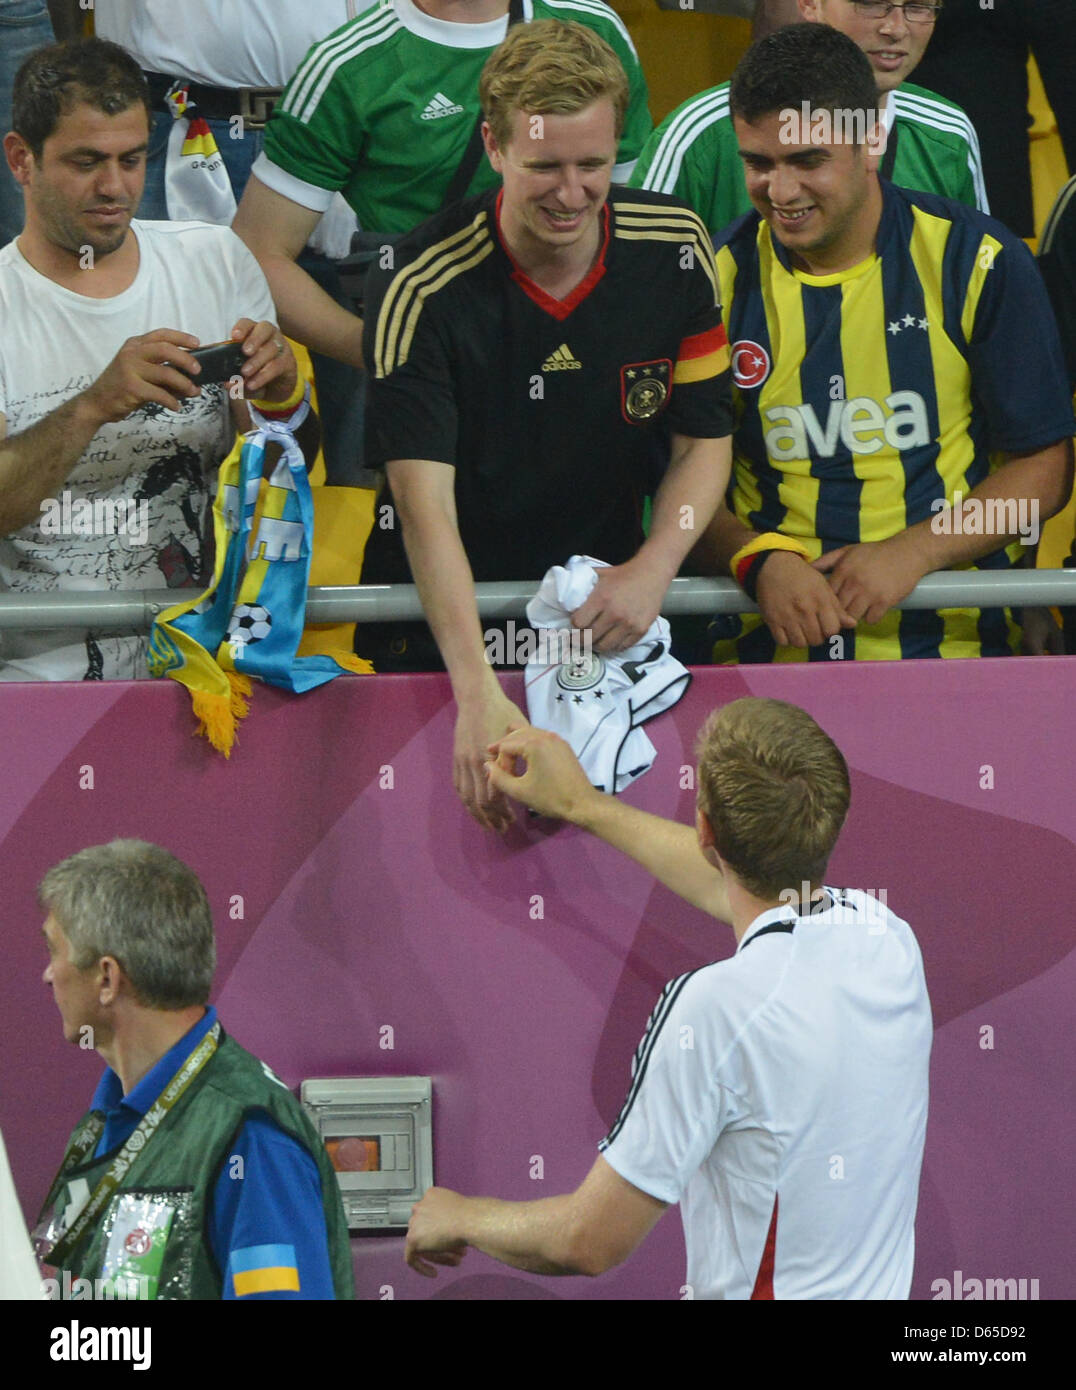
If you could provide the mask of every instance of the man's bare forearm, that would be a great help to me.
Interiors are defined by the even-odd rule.
[[[359,368],[362,364],[362,324],[359,318],[336,303],[296,261],[319,222],[321,214],[268,187],[254,173],[247,184],[231,227],[257,259],[269,284],[282,328],[288,336],[320,353]]]
[[[35,520],[40,514],[42,502],[57,493],[105,420],[83,393],[73,398],[21,433],[0,440],[0,534],[8,535]]]
[[[491,683],[499,688],[491,665],[486,659],[473,576],[453,519],[431,506],[408,507],[397,498],[397,509],[402,523],[405,548],[427,620],[448,671],[458,704],[490,688]]]
[[[273,190],[253,174],[246,186],[232,227],[258,261],[269,284],[281,326],[289,337],[322,354],[357,367],[362,365],[362,321],[339,304],[296,262],[321,218],[319,213]]]
[[[426,1266],[427,1257],[433,1263],[457,1264],[467,1244],[510,1266],[545,1275],[597,1275],[627,1260],[660,1217],[667,1204],[624,1180],[600,1155],[581,1185],[572,1193],[526,1202],[507,1202],[492,1198],[468,1198],[447,1189],[430,1188],[413,1210],[405,1250],[407,1261],[422,1273],[436,1272]]]
[[[757,538],[758,534],[739,520],[722,501],[692,554],[692,568],[698,573],[723,577],[729,577],[731,557],[744,545]]]
[[[612,796],[596,792],[594,798],[588,797],[571,817],[574,823],[629,856],[675,893],[699,909],[720,920],[732,921],[723,876],[704,857],[694,828],[635,808]]]
[[[290,338],[323,355],[358,368],[362,368],[362,320],[337,303],[306,271],[283,253],[260,254],[259,262],[269,284],[281,327]]]
[[[680,438],[675,441],[673,458],[655,496],[652,522],[649,536],[640,549],[639,556],[657,564],[667,573],[669,582],[675,577],[685,557],[708,526],[726,489],[729,477],[731,440],[727,438],[714,440],[691,440]]]
[[[992,553],[1011,540],[1018,539],[1021,504],[1029,521],[1032,502],[1035,508],[1034,522],[1044,522],[1064,506],[1073,487],[1072,441],[1065,440],[1030,455],[1010,459],[963,497],[960,504],[908,529],[922,550],[928,572],[955,567]],[[984,534],[983,507],[994,502],[993,519],[1017,520],[1017,525],[1000,530],[994,525]]]
[[[1000,504],[1011,500],[1018,515],[1020,502],[1035,502],[1041,522],[1064,507],[1072,488],[1072,444],[1067,440],[1027,456],[1011,459],[961,498],[962,520],[948,519],[948,509],[907,529],[922,554],[925,573],[961,565],[989,554],[1020,534],[1016,528],[1002,535],[994,528],[986,535],[977,523],[980,507],[993,500]],[[727,576],[732,555],[759,534],[747,527],[722,503],[693,554],[697,569]],[[1000,515],[1007,515],[1004,506],[998,508]]]
[[[527,1202],[508,1202],[493,1198],[467,1198],[462,1208],[463,1222],[460,1235],[469,1245],[507,1265],[532,1273],[550,1276],[567,1276],[588,1273],[574,1261],[570,1247],[571,1196],[564,1195]]]

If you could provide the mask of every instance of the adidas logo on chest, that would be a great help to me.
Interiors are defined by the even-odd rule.
[[[421,119],[425,121],[435,120],[464,112],[464,107],[458,103],[455,103],[439,91],[428,103],[421,113]]]
[[[556,350],[547,357],[541,368],[543,373],[555,371],[574,370],[582,370],[582,363],[575,359],[570,349],[566,343],[562,343]]]

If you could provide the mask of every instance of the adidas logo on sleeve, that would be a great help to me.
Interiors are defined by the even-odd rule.
[[[433,120],[464,112],[464,106],[453,102],[442,93],[438,92],[421,113],[421,120]]]

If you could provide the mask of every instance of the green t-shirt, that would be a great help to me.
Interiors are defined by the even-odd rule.
[[[628,185],[676,195],[689,204],[703,219],[715,239],[728,224],[751,209],[728,100],[728,82],[693,97],[672,112],[650,136]],[[896,144],[890,177],[895,184],[912,190],[937,194],[988,212],[978,141],[972,123],[960,107],[924,89],[905,83],[892,94]]]
[[[252,170],[263,183],[305,207],[323,212],[338,189],[354,210],[363,230],[393,235],[405,232],[438,211],[471,137],[479,115],[478,82],[484,62],[505,36],[508,16],[475,25],[436,20],[417,9],[411,0],[384,0],[311,48],[275,109],[266,131],[264,152]],[[613,178],[625,182],[652,128],[645,80],[626,27],[613,10],[598,0],[524,0],[524,18],[580,21],[605,39],[619,56],[629,79],[630,101]],[[468,188],[471,196],[498,184],[499,179],[484,156]]]

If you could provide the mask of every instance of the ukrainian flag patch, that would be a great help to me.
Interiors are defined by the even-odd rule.
[[[287,1244],[270,1244],[243,1248],[230,1252],[229,1271],[233,1281],[233,1292],[236,1298],[259,1293],[286,1291],[299,1291],[300,1285],[294,1246]]]

